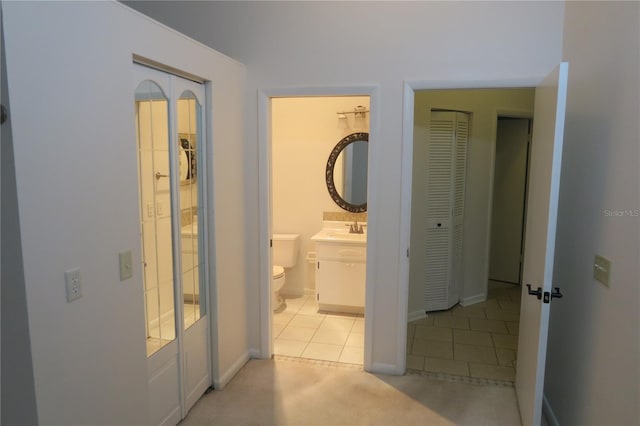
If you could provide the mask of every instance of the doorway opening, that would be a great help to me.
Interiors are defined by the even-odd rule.
[[[272,354],[278,357],[292,357],[364,365],[364,319],[366,276],[366,251],[368,148],[370,96],[315,96],[271,97],[269,101],[269,165],[270,175],[269,226],[270,260],[268,280],[270,297],[261,302],[269,307]]]
[[[509,136],[501,123],[507,119],[502,117],[531,117],[534,109],[534,89],[488,89],[428,90],[415,92],[411,222],[411,249],[409,289],[409,324],[407,330],[407,368],[437,374],[448,374],[477,379],[514,382],[515,378],[519,326],[520,288],[499,282],[493,283],[486,274],[490,258],[499,266],[500,242],[513,231],[499,233],[505,225],[504,215],[518,216],[513,222],[519,225],[518,236],[522,237],[523,203],[523,185],[517,196],[505,192],[505,187],[516,185],[509,174],[514,167],[504,153]],[[525,123],[524,145],[525,175],[529,132],[529,118],[523,118],[516,123]],[[435,236],[428,238],[430,230],[446,234],[440,245]],[[520,274],[519,264],[522,239],[518,238],[516,276]],[[495,234],[496,256],[490,257],[489,252],[495,247],[486,240]],[[504,207],[513,203],[520,206],[514,214]],[[469,123],[461,129],[456,123],[460,121]],[[444,109],[452,118],[442,117]],[[460,142],[464,135],[466,146]],[[460,230],[453,225],[459,222]]]
[[[489,281],[497,286],[501,283],[517,285],[521,285],[525,230],[527,190],[528,165],[532,125],[531,118],[503,116],[498,117],[495,151],[493,194],[491,224],[489,267]]]

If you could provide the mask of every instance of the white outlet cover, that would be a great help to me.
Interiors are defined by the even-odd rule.
[[[71,302],[78,299],[82,296],[82,285],[80,273],[80,268],[76,268],[65,271],[65,277],[66,291],[67,301]]]

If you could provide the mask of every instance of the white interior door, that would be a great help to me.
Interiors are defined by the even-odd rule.
[[[516,381],[516,391],[523,425],[539,425],[541,421],[544,378],[550,306],[548,296],[552,290],[552,284],[558,200],[565,115],[568,69],[568,63],[561,63],[543,82],[536,90],[535,99],[533,136],[531,150],[530,175],[528,194],[526,233],[525,245],[521,310]],[[537,297],[529,294],[526,284],[530,284],[532,290],[541,289],[541,301]]]

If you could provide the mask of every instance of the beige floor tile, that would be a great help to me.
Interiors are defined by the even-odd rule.
[[[516,359],[516,354],[514,350],[503,348],[496,348],[496,353],[498,360],[499,365],[504,366],[508,366],[512,367],[514,365],[513,363]]]
[[[426,358],[424,368],[425,371],[435,372],[465,376],[469,376],[469,372],[468,363],[464,361],[449,360],[432,358]]]
[[[353,347],[364,348],[364,334],[362,333],[357,333],[351,332],[348,337],[345,343],[345,346],[349,347]]]
[[[470,326],[471,330],[492,332],[497,333],[502,333],[507,334],[508,332],[504,321],[492,320],[485,320],[477,318],[470,318]]]
[[[291,312],[284,311],[284,312],[274,314],[272,320],[273,324],[288,324],[294,316],[295,314]]]
[[[308,343],[294,340],[288,340],[279,338],[274,341],[274,354],[279,355],[296,357],[300,357]]]
[[[279,337],[283,339],[290,340],[294,340],[306,342],[309,342],[316,332],[316,329],[312,328],[304,327],[297,327],[289,325],[280,333]]]
[[[453,308],[451,312],[453,317],[481,318],[486,319],[485,309],[484,306],[470,305],[472,306],[464,307],[458,305]]]
[[[487,317],[487,319],[491,320],[512,321],[519,321],[520,316],[519,311],[513,311],[499,310],[487,309],[485,310]]]
[[[515,369],[512,367],[500,366],[496,366],[484,364],[474,363],[469,363],[470,373],[472,377],[502,380],[515,381]]]
[[[326,317],[320,326],[320,330],[324,329],[327,330],[333,330],[340,331],[351,332],[353,326],[355,322],[355,318],[341,317],[340,318],[334,317]]]
[[[489,332],[485,332],[468,330],[464,330],[454,329],[454,343],[463,344],[482,346],[493,347],[493,341]]]
[[[305,314],[309,315],[318,314],[319,312],[318,305],[316,301],[314,300],[310,300],[312,301],[308,301],[296,312],[299,314]]]
[[[297,298],[285,299],[286,307],[285,313],[286,312],[292,313],[296,314],[305,303],[306,302],[306,298],[302,297],[301,298]]]
[[[419,339],[415,339],[413,345],[412,355],[420,355],[428,357],[444,359],[453,359],[453,349],[452,342],[444,342],[431,340]]]
[[[424,366],[425,360],[426,359],[422,356],[418,355],[407,354],[407,365],[406,365],[408,369],[422,370]]]
[[[417,325],[415,333],[415,339],[423,339],[440,341],[445,342],[453,342],[452,328],[447,328]]]
[[[351,331],[354,332],[360,333],[364,333],[364,324],[365,326],[364,319],[362,318],[356,318],[352,327]]]
[[[298,314],[293,317],[289,323],[289,326],[304,327],[312,328],[317,329],[324,320],[324,315],[310,315]]]
[[[451,316],[447,317],[438,317],[434,318],[434,327],[445,327],[459,329],[469,329],[469,320],[467,317],[459,316]]]
[[[505,334],[497,334],[492,334],[495,347],[498,348],[505,348],[515,350],[517,350],[518,344],[518,336]]]
[[[278,324],[274,323],[272,326],[272,330],[273,336],[274,339],[278,337],[279,337],[280,333],[283,331],[286,326],[286,324]]]
[[[507,321],[506,324],[509,334],[518,335],[519,333],[519,321]]]
[[[412,321],[410,324],[415,325],[430,325],[432,326],[434,321],[434,317],[432,316],[427,316],[427,317]]]
[[[335,345],[320,343],[309,343],[305,349],[302,353],[301,357],[311,359],[331,361],[338,361],[343,347],[340,345]]]
[[[454,358],[455,360],[472,362],[497,365],[497,360],[494,348],[492,347],[488,347],[460,344],[454,344]]]
[[[509,300],[510,301],[501,300],[500,302],[499,300],[500,307],[502,310],[509,311],[515,311],[519,312],[521,304],[517,302]]]
[[[407,326],[407,341],[412,341],[415,335],[416,326],[415,324],[409,323]]]
[[[316,343],[339,345],[343,346],[345,344],[350,333],[346,331],[327,329],[320,327],[309,341]]]
[[[441,311],[433,311],[428,313],[427,316],[427,317],[431,317],[433,318],[441,316],[451,316],[451,310],[445,310]]]
[[[364,357],[364,352],[363,348],[355,347],[349,347],[345,346],[342,350],[338,360],[340,362],[354,364],[358,364],[362,365]]]

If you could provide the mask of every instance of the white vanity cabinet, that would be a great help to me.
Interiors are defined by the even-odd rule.
[[[316,271],[316,291],[320,310],[336,312],[363,313],[365,304],[366,251],[366,242],[356,242],[316,241],[317,258]]]

